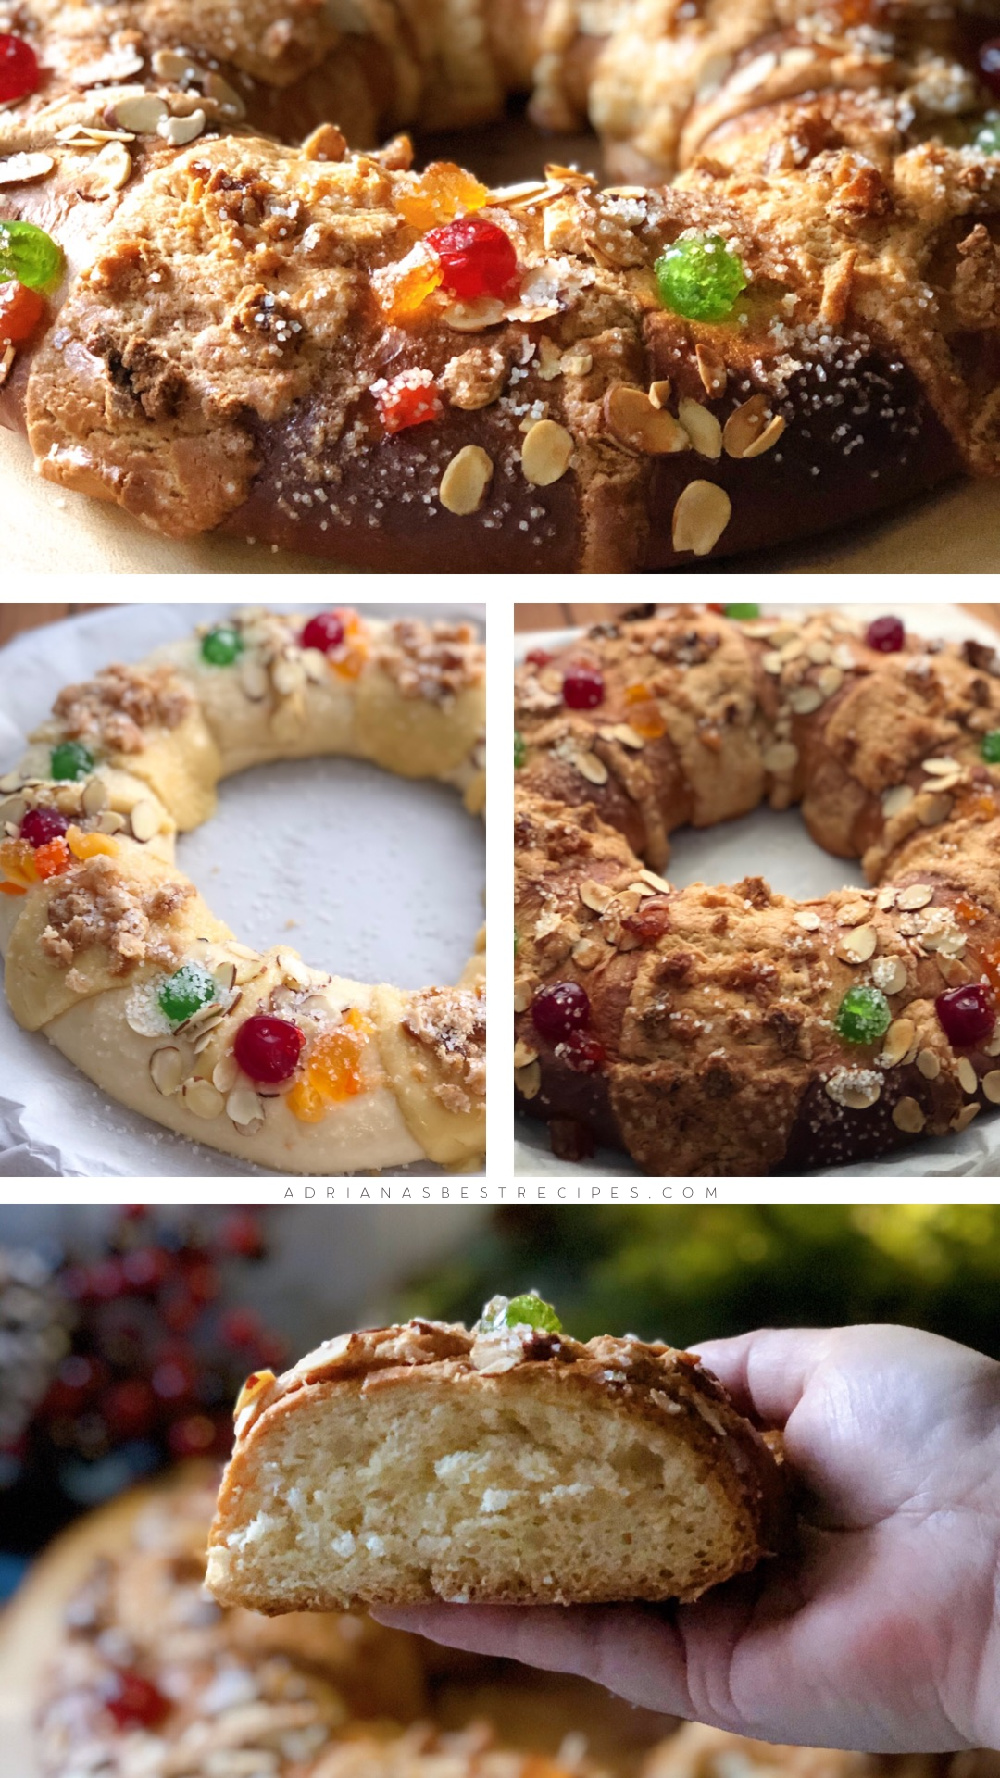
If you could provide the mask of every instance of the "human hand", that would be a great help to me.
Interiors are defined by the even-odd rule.
[[[786,1461],[809,1491],[794,1552],[689,1604],[676,1606],[506,1607],[447,1605],[377,1611],[380,1620],[467,1650],[511,1657],[539,1668],[583,1674],[637,1704],[765,1740],[886,1752],[937,1752],[976,1746],[1000,1747],[1000,1364],[942,1338],[895,1326],[862,1326],[831,1330],[764,1331],[695,1348],[740,1406],[766,1427],[783,1429]]]

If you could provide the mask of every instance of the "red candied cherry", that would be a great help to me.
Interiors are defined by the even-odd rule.
[[[564,703],[571,709],[592,709],[598,707],[605,699],[605,682],[603,673],[597,668],[580,662],[570,667],[564,676],[562,690]]]
[[[525,663],[540,669],[549,664],[552,658],[549,652],[541,648],[535,648],[528,651],[525,656]]]
[[[1000,38],[994,37],[983,42],[980,46],[978,56],[980,76],[983,83],[996,96],[1000,96]]]
[[[45,315],[47,307],[45,297],[14,278],[0,284],[0,345],[21,345],[29,341]]]
[[[345,638],[345,627],[343,619],[337,611],[321,612],[310,619],[304,627],[300,639],[302,646],[328,653],[342,646]]]
[[[22,98],[36,91],[40,81],[40,70],[34,50],[26,40],[12,33],[0,33],[0,103],[7,104]]]
[[[888,615],[873,620],[868,626],[867,635],[868,646],[877,651],[888,654],[901,651],[905,647],[906,631],[903,622],[894,616]]]
[[[519,279],[519,268],[515,248],[509,236],[496,224],[474,215],[464,217],[430,231],[425,238],[440,260],[443,286],[460,299],[472,299],[483,296],[503,297]]]
[[[935,1007],[939,1022],[950,1043],[956,1048],[970,1049],[988,1041],[993,1035],[996,1022],[996,1014],[989,989],[983,983],[969,983],[945,992],[936,998]]]
[[[153,1683],[132,1669],[115,1668],[109,1681],[103,1700],[106,1708],[120,1729],[144,1728],[153,1729],[161,1723],[170,1710],[169,1701]]]
[[[289,1021],[267,1015],[253,1015],[239,1028],[234,1043],[234,1052],[238,1065],[252,1080],[264,1084],[278,1084],[290,1078],[297,1068],[305,1042],[304,1034]]]
[[[539,990],[534,997],[531,1008],[532,1023],[539,1035],[555,1044],[564,1043],[590,1023],[591,1010],[587,993],[579,983],[571,980],[550,985]]]
[[[597,1038],[586,1032],[574,1031],[564,1043],[557,1046],[557,1054],[573,1071],[587,1074],[599,1072],[606,1062],[607,1054],[605,1047]]]
[[[67,818],[57,810],[48,808],[38,808],[27,811],[20,824],[19,837],[36,849],[48,844],[54,839],[65,836],[68,830],[69,823]]]

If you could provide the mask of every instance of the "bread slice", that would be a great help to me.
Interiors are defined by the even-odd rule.
[[[224,1476],[208,1554],[207,1583],[219,1602],[271,1612],[427,1601],[539,1603],[690,1599],[777,1550],[783,1516],[781,1475],[773,1454],[715,1381],[690,1355],[629,1337],[579,1341],[526,1325],[471,1332],[461,1325],[416,1322],[347,1335],[322,1345],[278,1379],[267,1372],[251,1380],[237,1407],[235,1450]]]

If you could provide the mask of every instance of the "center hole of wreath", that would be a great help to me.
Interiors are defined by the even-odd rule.
[[[192,879],[215,914],[229,924],[238,940],[261,950],[288,943],[313,967],[368,982],[387,981],[404,988],[455,982],[470,954],[483,914],[484,851],[482,822],[465,813],[458,793],[441,784],[403,780],[363,760],[320,758],[258,766],[222,783],[217,816],[178,842],[178,866]]]
[[[762,806],[748,815],[705,829],[682,828],[671,835],[671,857],[664,873],[674,887],[701,881],[710,885],[731,884],[747,876],[762,876],[776,892],[800,899],[822,896],[841,886],[868,886],[859,860],[835,858],[812,839],[797,806],[781,813]]]

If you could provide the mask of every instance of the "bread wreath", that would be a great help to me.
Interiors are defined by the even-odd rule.
[[[1000,778],[986,761],[1000,758],[1000,662],[981,642],[947,646],[896,633],[897,652],[880,653],[857,625],[835,612],[741,623],[692,609],[671,617],[599,626],[547,659],[529,659],[517,674],[519,744],[516,804],[516,1088],[521,1109],[548,1122],[559,1152],[577,1159],[596,1138],[624,1148],[651,1174],[756,1175],[865,1161],[921,1137],[959,1132],[1000,1100],[1000,1036],[993,992],[1000,983],[1000,907],[995,862],[1000,841]],[[687,822],[703,828],[750,811],[763,801],[780,810],[799,804],[812,837],[836,857],[861,858],[872,889],[846,888],[802,903],[774,892],[755,870],[734,887],[672,886],[664,878],[671,830]],[[589,710],[568,707],[566,674],[594,673]],[[863,987],[873,1022],[844,1016]],[[955,995],[976,1015],[956,1025]]]
[[[96,13],[80,0],[12,0],[5,22],[38,62],[37,86],[0,113],[0,218],[39,225],[58,250],[41,270],[7,236],[1,265],[46,290],[46,313],[30,291],[2,359],[7,417],[26,428],[42,476],[120,506],[150,528],[179,539],[218,529],[366,568],[427,571],[617,571],[671,566],[774,544],[858,519],[958,472],[996,473],[996,396],[987,366],[997,351],[996,256],[1000,162],[962,6],[799,0],[716,0],[580,7],[573,1],[363,0],[343,29],[311,0],[255,0],[240,9],[194,0],[120,0]],[[628,184],[602,191],[588,174],[551,166],[540,181],[491,191],[450,163],[416,176],[405,139],[374,153],[347,152],[399,124],[476,122],[533,81],[541,121],[565,124],[586,107]],[[432,232],[468,215],[500,237],[502,270],[485,249],[461,275]],[[709,254],[684,294],[653,275],[664,254]]]
[[[484,653],[470,626],[377,621],[346,610],[334,615],[328,648],[307,645],[314,631],[293,615],[250,612],[161,649],[138,667],[112,666],[86,684],[66,687],[19,768],[0,780],[0,815],[8,836],[0,845],[0,937],[10,1009],[25,1031],[40,1031],[112,1097],[173,1130],[249,1161],[287,1171],[333,1173],[429,1161],[473,1165],[484,1152],[485,1014],[483,937],[458,986],[405,991],[361,984],[310,967],[286,944],[261,954],[236,941],[173,862],[175,837],[211,816],[220,779],[264,761],[331,753],[365,758],[409,778],[431,778],[454,786],[474,814],[483,808]],[[260,1067],[245,1048],[250,1020],[279,1021],[264,1037],[280,1046]]]
[[[563,1604],[623,1599],[690,1599],[774,1553],[784,1533],[784,1492],[775,1456],[693,1356],[629,1337],[579,1341],[529,1325],[465,1326],[419,1321],[342,1336],[321,1346],[279,1378],[266,1371],[250,1378],[236,1407],[236,1439],[209,1542],[207,1584],[219,1601],[270,1613],[428,1600]]]

